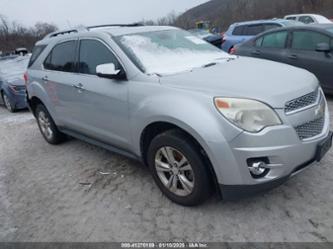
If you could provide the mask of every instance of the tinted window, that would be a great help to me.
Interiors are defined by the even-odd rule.
[[[290,20],[296,20],[296,17],[288,17],[285,19]]]
[[[238,26],[237,28],[236,26],[233,32],[233,35],[243,35],[243,30],[244,26]]]
[[[96,73],[96,67],[99,65],[108,63],[112,63],[115,65],[116,69],[121,69],[121,67],[117,59],[113,54],[105,45],[98,41],[94,40],[82,40],[80,44],[80,54],[79,61],[80,59],[79,68],[79,72],[85,74],[90,74],[95,75]]]
[[[274,23],[270,24],[264,24],[264,31],[266,31],[277,28],[282,27],[280,25],[276,24],[272,24]]]
[[[264,37],[261,37],[257,39],[255,43],[256,47],[261,47],[262,46],[263,38]]]
[[[271,48],[284,48],[285,46],[288,33],[285,31],[281,31],[283,32],[278,32],[269,34],[264,36],[263,38],[262,47]]]
[[[264,26],[261,24],[257,25],[249,25],[244,28],[243,35],[254,36],[264,31]]]
[[[300,18],[299,16],[299,21],[305,23],[305,24],[314,23],[314,20],[309,16],[301,16]]]
[[[76,42],[74,41],[68,41],[55,46],[47,58],[44,63],[44,67],[47,69],[51,70],[67,72],[75,72],[75,58]]]
[[[33,48],[31,57],[29,62],[28,67],[31,67],[35,61],[36,61],[39,56],[43,51],[46,47],[46,45],[39,45],[41,46],[36,46]]]
[[[293,34],[292,48],[295,49],[307,50],[311,50],[315,51],[318,43],[325,43],[329,44],[331,39],[327,36],[316,32],[308,31],[294,31]]]

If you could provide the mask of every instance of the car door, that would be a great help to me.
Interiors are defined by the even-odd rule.
[[[257,38],[252,49],[251,56],[259,58],[271,60],[281,62],[285,62],[285,56],[286,50],[285,50],[287,42],[288,36],[288,31],[283,30],[285,31],[278,31],[269,33]]]
[[[323,43],[332,44],[331,38],[325,34],[319,32],[307,30],[296,30],[292,32],[289,50],[287,56],[288,64],[303,68],[315,74],[324,88],[331,91],[333,90],[333,56],[332,52],[330,53],[320,52],[316,51],[317,46],[319,43]]]
[[[51,107],[47,106],[50,110],[55,110],[56,119],[59,126],[70,127],[74,124],[72,107],[77,99],[77,94],[73,86],[73,82],[75,82],[77,77],[76,70],[76,61],[77,39],[68,40],[62,41],[55,45],[48,55],[43,64],[44,69],[40,75],[38,76],[44,89],[47,93],[49,102],[51,103]]]
[[[128,81],[111,79],[98,77],[96,73],[96,67],[102,64],[113,63],[117,70],[124,70],[119,60],[112,51],[108,45],[101,40],[89,38],[90,39],[80,39],[79,44],[79,58],[78,69],[79,73],[73,83],[76,89],[77,101],[73,102],[72,112],[75,116],[75,126],[78,131],[87,136],[123,149],[127,148],[129,144],[130,136],[128,120]]]

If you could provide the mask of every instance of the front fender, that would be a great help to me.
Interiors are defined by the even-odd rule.
[[[224,119],[217,111],[214,106],[212,97],[201,93],[184,94],[183,89],[166,94],[156,93],[136,104],[130,102],[130,123],[132,132],[133,146],[133,151],[139,156],[141,156],[141,136],[146,127],[152,123],[161,122],[165,122],[177,126],[191,135],[204,149],[212,163],[218,178],[223,175],[219,165],[219,160],[216,156],[216,151],[220,149],[220,153],[226,153],[226,157],[233,156],[230,151],[229,142],[239,135],[241,132]]]

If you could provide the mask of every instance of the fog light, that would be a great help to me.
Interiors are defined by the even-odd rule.
[[[252,177],[256,178],[260,178],[266,176],[269,171],[268,166],[267,168],[268,160],[269,159],[264,158],[262,159],[250,159],[248,160],[248,164],[249,170],[252,176]]]

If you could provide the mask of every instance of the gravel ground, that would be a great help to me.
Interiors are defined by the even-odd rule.
[[[0,106],[0,241],[51,242],[69,241],[74,242],[119,241],[205,241],[214,242],[218,241],[257,242],[318,242],[333,241],[333,167],[333,149],[319,166],[312,167],[295,177],[279,188],[256,197],[235,202],[224,202],[214,197],[201,207],[185,208],[172,203],[164,197],[155,185],[147,169],[136,162],[102,149],[77,140],[72,140],[60,146],[50,146],[43,139],[31,114],[27,111],[11,114]],[[333,111],[333,99],[329,100]]]

